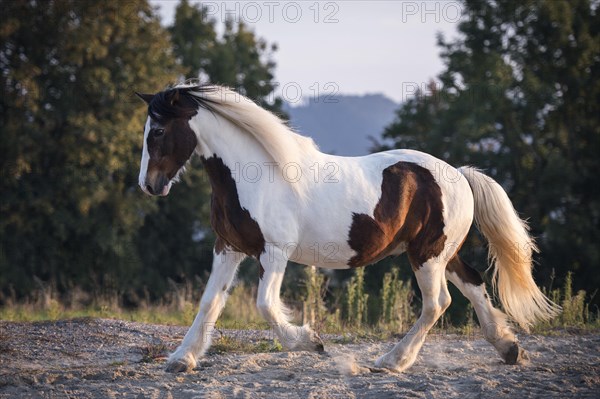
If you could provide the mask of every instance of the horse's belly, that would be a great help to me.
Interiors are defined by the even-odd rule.
[[[348,247],[346,243],[329,240],[330,241],[300,243],[299,245],[289,243],[278,249],[283,252],[283,257],[290,261],[306,265],[313,265],[321,268],[334,269],[345,269],[349,268],[348,263],[349,259],[353,256],[354,252]]]
[[[349,262],[356,253],[352,250],[348,248],[346,243],[337,243],[333,241],[329,241],[323,244],[317,242],[301,246],[289,245],[281,249],[288,260],[301,264],[314,266],[327,269],[350,269]],[[389,249],[376,258],[374,258],[369,262],[363,266],[374,263],[388,256],[397,256],[405,252],[407,247],[407,243],[401,242],[393,248]]]

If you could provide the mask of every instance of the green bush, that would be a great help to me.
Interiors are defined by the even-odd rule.
[[[365,291],[364,285],[365,267],[357,268],[354,276],[352,276],[347,286],[347,291],[346,302],[347,306],[346,321],[349,326],[360,327],[368,322],[368,302],[369,296]]]
[[[409,284],[399,278],[399,269],[393,266],[392,270],[384,275],[383,284],[380,294],[381,304],[381,313],[378,324],[385,326],[388,329],[395,331],[403,331],[408,328],[415,321],[414,313],[411,307],[413,292]]]

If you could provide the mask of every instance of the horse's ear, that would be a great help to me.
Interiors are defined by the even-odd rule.
[[[154,97],[154,94],[143,94],[136,92],[134,93],[145,102],[148,104],[150,104],[150,103]]]
[[[180,99],[180,94],[178,89],[174,89],[176,90],[173,90],[171,95],[169,97],[169,102],[171,106],[174,106],[178,104]]]

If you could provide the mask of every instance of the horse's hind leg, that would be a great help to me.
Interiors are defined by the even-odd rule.
[[[283,279],[287,261],[272,259],[270,255],[261,256],[261,272],[259,278],[259,283],[257,299],[257,307],[259,311],[265,319],[272,327],[281,343],[286,349],[293,350],[324,351],[323,343],[316,333],[307,325],[301,327],[292,325],[289,321],[290,317],[290,313],[283,304],[280,299],[280,290]]]
[[[519,347],[515,336],[512,332],[507,323],[505,314],[499,310],[493,307],[491,302],[487,294],[484,282],[478,272],[466,263],[456,254],[450,261],[446,269],[446,276],[461,292],[466,297],[470,300],[476,312],[485,339],[493,345],[508,364],[516,364],[522,361],[526,356],[525,352]]]
[[[199,310],[192,325],[186,334],[180,346],[169,358],[166,366],[167,371],[176,372],[193,369],[196,365],[196,359],[202,355],[210,345],[212,332],[217,319],[224,306],[228,295],[228,291],[234,278],[239,263],[245,258],[243,254],[226,250],[215,251],[213,260],[212,271],[201,299]]]
[[[446,265],[441,256],[440,259],[431,259],[418,267],[413,266],[419,287],[422,293],[422,311],[420,316],[416,323],[397,345],[389,352],[379,358],[376,362],[376,367],[384,367],[396,371],[403,371],[409,367],[414,363],[421,348],[428,332],[451,303],[451,298],[447,288],[444,272]]]

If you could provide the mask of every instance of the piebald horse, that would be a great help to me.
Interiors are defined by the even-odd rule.
[[[428,154],[410,150],[393,150],[360,157],[342,157],[321,153],[311,139],[295,133],[276,116],[234,91],[221,86],[180,84],[155,94],[138,94],[148,105],[148,116],[145,124],[139,183],[145,194],[166,196],[194,153],[200,156],[212,187],[211,224],[217,237],[212,268],[195,320],[180,345],[167,361],[167,371],[191,370],[210,345],[211,331],[225,303],[238,266],[246,256],[259,260],[260,268],[257,309],[272,326],[283,346],[290,350],[323,351],[323,343],[309,325],[294,326],[280,298],[280,289],[288,260],[323,268],[338,269],[363,267],[391,255],[407,254],[422,294],[422,312],[417,322],[393,349],[376,360],[375,366],[401,372],[414,364],[428,332],[451,303],[446,280],[451,281],[472,303],[486,339],[494,346],[506,363],[515,365],[527,356],[510,327],[508,317],[527,330],[535,321],[553,318],[559,308],[544,296],[532,278],[532,252],[537,250],[526,224],[517,214],[502,186],[473,167],[456,168]],[[460,259],[458,252],[474,220],[489,243],[489,255],[493,269],[493,283],[505,313],[493,307],[480,274]]]

